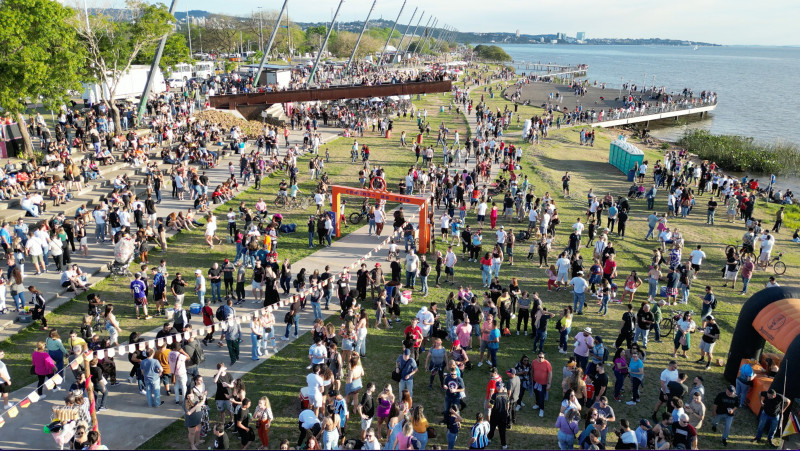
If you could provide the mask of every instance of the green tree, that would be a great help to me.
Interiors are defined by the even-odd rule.
[[[482,44],[475,47],[474,51],[477,56],[482,59],[492,61],[511,61],[512,59],[503,49],[498,46],[494,45],[484,45]]]
[[[41,102],[47,107],[56,110],[69,99],[68,91],[80,89],[80,74],[85,55],[84,50],[79,44],[74,30],[66,22],[75,12],[53,0],[4,0],[0,5],[0,97],[0,108],[16,118],[22,131],[25,154],[30,157],[34,151],[27,131],[23,115],[29,102]]]
[[[141,53],[156,45],[163,36],[171,32],[175,19],[164,4],[153,5],[134,0],[128,0],[127,8],[133,19],[129,21],[117,21],[104,14],[95,15],[89,18],[90,26],[87,30],[85,20],[71,20],[74,29],[88,50],[88,58],[85,59],[86,69],[105,89],[101,89],[102,100],[109,106],[116,129],[121,130],[119,111],[114,101],[120,80],[130,69]]]
[[[174,33],[169,36],[166,42],[159,65],[165,77],[169,77],[171,72],[170,68],[180,63],[191,63],[194,61],[190,54],[185,35]],[[151,64],[158,46],[154,45],[148,47],[141,51],[135,60],[133,64]]]

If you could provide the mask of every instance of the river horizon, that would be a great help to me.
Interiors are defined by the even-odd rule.
[[[800,69],[800,47],[754,46],[709,46],[696,49],[689,46],[625,45],[516,44],[497,44],[514,59],[513,66],[520,72],[528,72],[525,63],[552,63],[568,65],[585,64],[589,66],[587,75],[579,78],[606,84],[606,89],[617,89],[624,83],[651,86],[665,86],[668,92],[680,93],[684,88],[691,88],[697,96],[704,89],[718,93],[717,109],[702,120],[693,116],[674,125],[662,124],[651,127],[651,134],[660,139],[675,141],[689,129],[703,129],[713,133],[749,136],[766,143],[788,141],[797,113],[785,99],[792,89],[793,81]]]

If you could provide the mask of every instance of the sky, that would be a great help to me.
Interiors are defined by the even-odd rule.
[[[524,34],[554,34],[560,31],[571,37],[580,31],[586,32],[587,38],[659,38],[698,41],[729,45],[800,45],[800,28],[795,24],[800,16],[800,0],[773,0],[762,2],[747,0],[636,0],[606,0],[602,2],[585,0],[567,2],[552,0],[527,1],[523,0],[438,0],[432,1],[408,0],[399,22],[404,25],[408,22],[415,7],[419,7],[414,25],[423,9],[427,18],[430,13],[439,19],[439,24],[447,24],[461,31],[480,32],[520,32]],[[248,15],[258,8],[280,10],[282,0],[235,0],[227,2],[216,0],[180,0],[177,10],[193,9],[225,14]],[[302,22],[329,21],[337,5],[338,0],[289,0],[289,13],[292,20]],[[363,20],[373,0],[345,0],[338,18],[342,21]],[[401,0],[378,0],[372,17],[394,20],[402,4]],[[106,4],[120,0],[105,0]]]

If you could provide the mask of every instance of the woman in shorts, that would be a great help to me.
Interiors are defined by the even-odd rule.
[[[624,293],[623,297],[622,302],[625,303],[625,297],[629,295],[628,303],[633,303],[633,299],[638,287],[642,285],[642,280],[638,276],[637,271],[632,271],[630,275],[627,278],[624,285]]]
[[[355,406],[359,400],[358,397],[363,387],[363,382],[362,380],[365,374],[364,370],[361,364],[359,355],[354,352],[349,361],[349,371],[345,388],[345,394],[347,402]]]

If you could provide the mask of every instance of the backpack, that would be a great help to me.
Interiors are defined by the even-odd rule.
[[[258,242],[256,238],[254,237],[253,237],[248,244],[248,249],[252,251],[258,250]]]
[[[215,315],[216,319],[221,321],[225,321],[227,317],[226,313],[224,309],[227,306],[223,305],[217,308]]]
[[[716,309],[717,305],[717,299],[715,295],[712,295],[712,298],[709,305],[710,305],[711,309]]]

